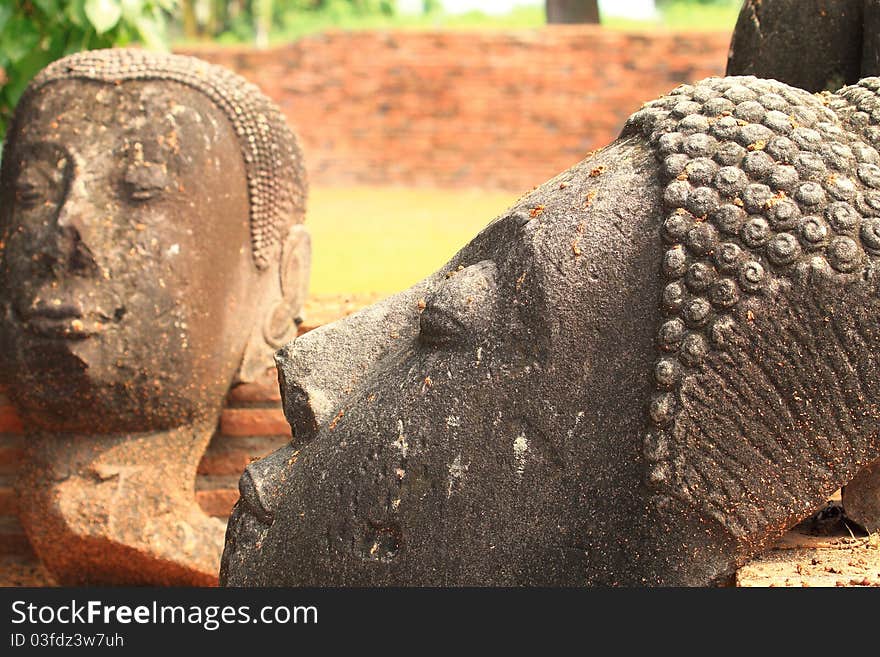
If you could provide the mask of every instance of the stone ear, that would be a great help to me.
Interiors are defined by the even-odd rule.
[[[311,241],[309,233],[304,226],[297,224],[291,227],[283,243],[277,281],[272,281],[267,301],[264,305],[267,309],[260,322],[255,325],[250,336],[235,383],[245,383],[258,380],[272,364],[274,352],[296,337],[298,326],[302,320],[302,308],[308,292],[311,257]]]

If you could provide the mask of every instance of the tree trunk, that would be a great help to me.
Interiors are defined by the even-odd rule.
[[[210,6],[210,13],[206,30],[211,37],[215,37],[227,30],[228,22],[228,4],[227,0],[211,0]]]
[[[546,6],[547,22],[551,24],[599,23],[599,17],[598,0],[546,0]]]
[[[184,34],[186,38],[192,40],[196,39],[200,36],[200,32],[195,12],[194,0],[183,0],[182,4],[183,16],[183,24]]]
[[[255,43],[258,48],[266,48],[268,45],[273,13],[273,0],[255,0],[252,7],[255,24]]]

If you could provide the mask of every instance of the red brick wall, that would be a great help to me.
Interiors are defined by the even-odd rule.
[[[730,35],[725,33],[620,32],[593,26],[555,26],[532,30],[504,31],[455,31],[331,32],[268,50],[205,48],[186,52],[234,69],[254,82],[277,101],[302,139],[313,184],[383,184],[461,186],[523,190],[538,184],[582,159],[589,151],[604,146],[616,136],[626,118],[643,103],[685,82],[723,73]]]

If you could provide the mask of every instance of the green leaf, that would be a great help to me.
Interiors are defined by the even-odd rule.
[[[51,36],[48,49],[48,53],[53,61],[65,55],[65,48],[67,40],[67,36],[64,32],[56,31]]]
[[[142,14],[144,9],[144,0],[121,0],[122,19],[126,22],[131,23],[135,23]]]
[[[155,4],[161,9],[170,13],[171,13],[177,10],[179,6],[179,0],[155,0]]]
[[[40,40],[40,35],[34,24],[22,15],[18,15],[6,24],[6,28],[0,36],[0,49],[13,64],[25,57],[37,46]]]
[[[62,56],[70,55],[81,50],[81,46],[83,39],[83,32],[78,29],[73,29],[65,36],[66,38]]]
[[[127,47],[133,40],[133,35],[134,29],[123,21],[121,21],[113,32],[112,35],[112,42],[111,47]],[[104,35],[107,36],[111,36],[111,35]]]
[[[66,14],[72,24],[80,28],[85,28],[88,24],[88,18],[85,13],[85,0],[70,0],[69,4],[67,5]]]
[[[110,30],[118,23],[122,13],[121,6],[119,0],[86,0],[84,7],[85,13],[96,32],[100,35]]]
[[[58,0],[31,0],[47,17],[52,18],[59,12]]]
[[[147,48],[155,50],[165,50],[167,41],[164,26],[161,21],[153,17],[144,15],[139,18],[134,24],[141,41]]]
[[[11,4],[4,4],[0,6],[0,33],[2,33],[5,26],[7,22],[13,13],[13,8]]]
[[[17,64],[14,70],[9,72],[10,76],[10,81],[4,88],[5,95],[11,106],[15,105],[29,82],[38,72],[52,61],[52,57],[47,51],[35,50],[31,52]]]

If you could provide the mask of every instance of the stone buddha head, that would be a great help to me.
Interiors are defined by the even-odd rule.
[[[774,79],[811,92],[835,91],[845,85],[857,83],[860,79],[880,74],[880,6],[873,0],[838,0],[830,3],[823,0],[744,0],[738,17],[728,53],[727,75],[748,75]]]
[[[241,495],[228,526],[220,583],[232,585],[705,585],[725,581],[741,563],[809,514],[880,453],[880,363],[877,359],[880,231],[879,79],[868,79],[829,98],[756,78],[716,78],[681,87],[633,114],[618,140],[525,196],[462,249],[445,267],[412,288],[336,323],[314,330],[283,348],[277,357],[284,409],[294,431],[291,444],[248,467],[240,482]]]
[[[26,487],[48,486],[38,482],[50,462],[76,460],[75,471],[100,458],[145,465],[157,461],[175,462],[191,499],[195,471],[231,383],[253,379],[271,366],[271,352],[296,335],[296,323],[308,281],[309,238],[301,226],[307,192],[300,150],[279,110],[254,86],[222,68],[189,57],[119,49],[73,55],[51,64],[30,83],[10,123],[0,176],[0,370],[26,426],[36,433],[77,437],[62,444],[52,438],[32,457],[40,463]],[[196,426],[198,439],[191,432],[165,441],[155,451],[141,444],[138,455],[121,456],[125,441],[144,434],[168,435]],[[34,543],[43,510],[25,489],[24,522]],[[97,445],[112,444],[113,458]]]

